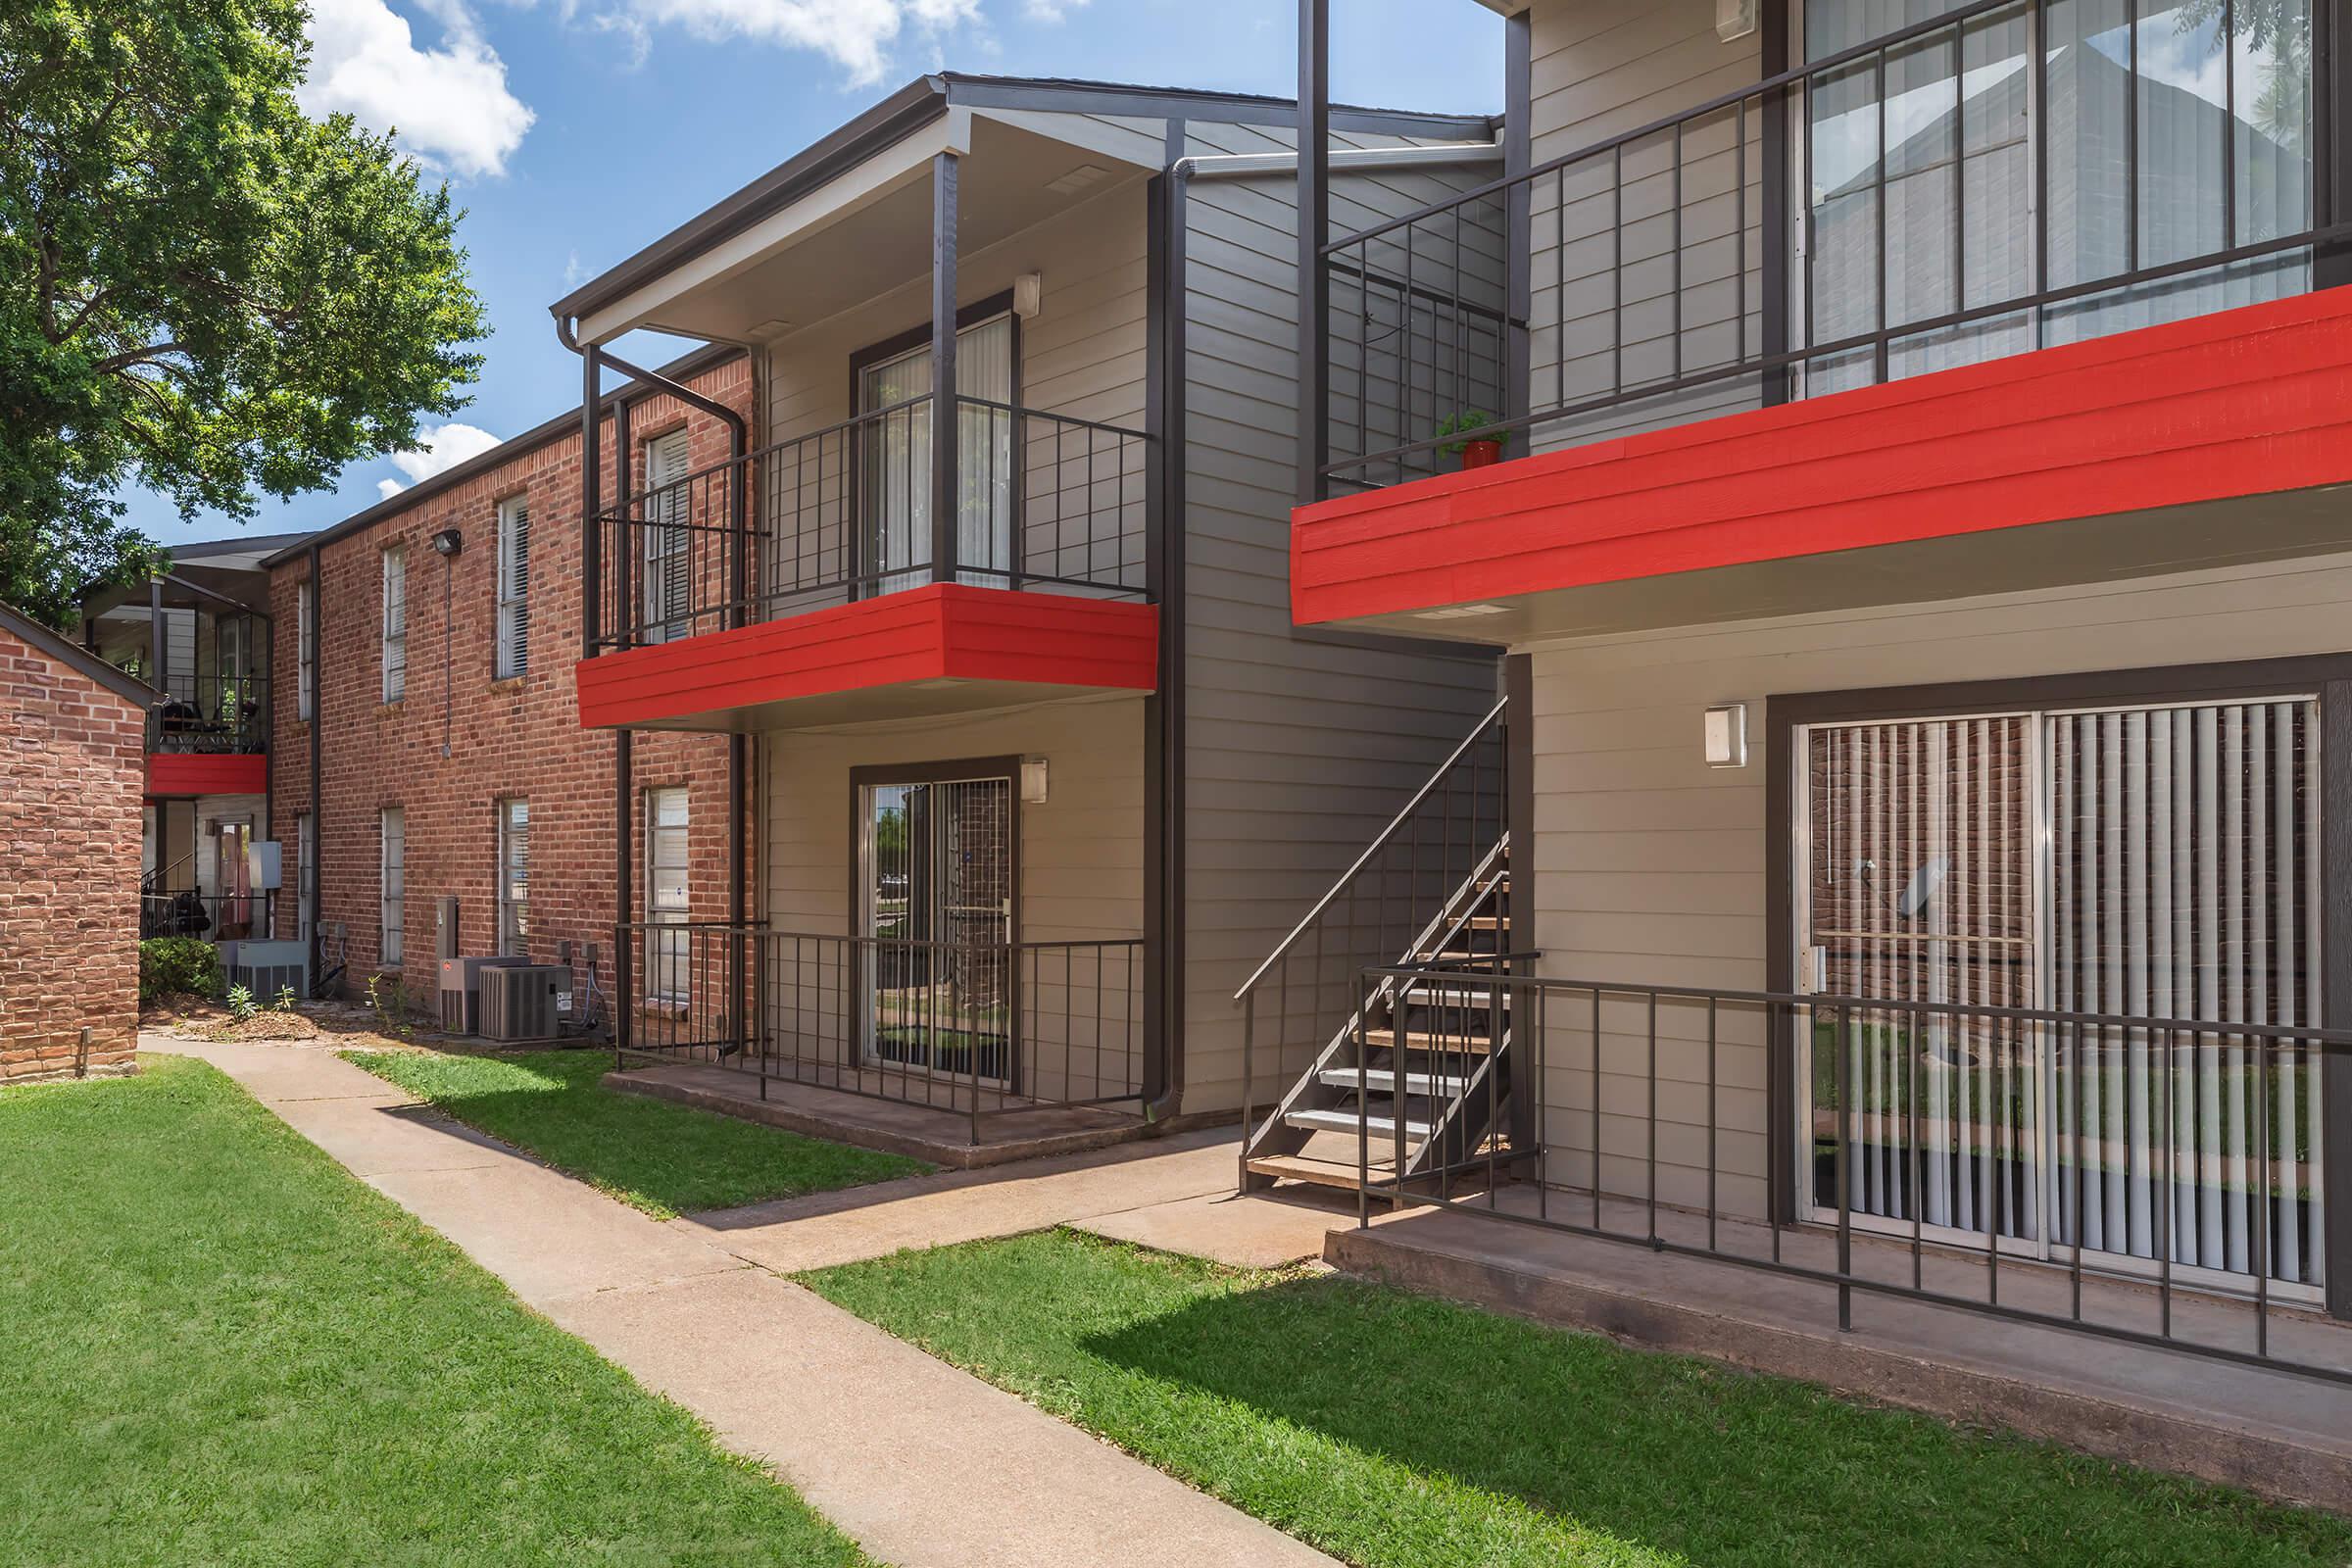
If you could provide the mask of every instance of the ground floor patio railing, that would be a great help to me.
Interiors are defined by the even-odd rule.
[[[1144,939],[1014,942],[850,936],[773,929],[761,923],[648,922],[618,927],[621,984],[615,1044],[623,1061],[690,1061],[732,1068],[770,1081],[805,1085],[957,1113],[967,1118],[974,1143],[988,1118],[1049,1107],[1141,1107],[1145,1097]]]
[[[1841,1329],[1861,1292],[2352,1383],[2352,1328],[2340,1273],[2352,1265],[2337,1106],[2352,1071],[2352,1033],[2284,1025],[2034,1009],[1955,1001],[1719,990],[1382,966],[1361,971],[1365,999],[1411,981],[1481,992],[1487,1018],[1458,1013],[1448,1027],[1504,1044],[1497,1090],[1521,1102],[1486,1123],[1534,1129],[1535,1153],[1496,1134],[1403,1179],[1405,1115],[1356,1130],[1361,1218],[1375,1202],[1475,1209],[1510,1221],[1781,1272],[1836,1287]],[[1339,1054],[1370,1081],[1386,1058],[1369,1039]]]

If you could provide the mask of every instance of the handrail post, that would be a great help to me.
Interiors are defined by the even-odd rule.
[[[1296,494],[1301,505],[1324,500],[1327,487],[1322,470],[1327,460],[1329,392],[1328,359],[1329,272],[1323,253],[1329,221],[1329,0],[1298,0],[1297,128],[1298,159],[1298,380]]]

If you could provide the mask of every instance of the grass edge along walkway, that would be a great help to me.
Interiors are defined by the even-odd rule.
[[[1875,1568],[1970,1568],[1988,1561],[2125,1566],[2352,1563],[2352,1522],[2271,1504],[2228,1489],[2139,1471],[2010,1435],[1962,1430],[1924,1415],[1845,1400],[1807,1384],[1744,1373],[1309,1269],[1249,1272],[1058,1230],[892,1256],[798,1276],[826,1298],[1328,1552],[1370,1568],[1451,1568],[1458,1564],[1751,1565],[1868,1561]]]
[[[908,1156],[839,1144],[644,1096],[618,1094],[601,1083],[612,1059],[609,1050],[574,1049],[466,1054],[421,1051],[345,1051],[342,1058],[418,1097],[448,1115],[659,1219],[857,1186],[927,1172],[932,1167]]]
[[[758,1465],[720,1449],[707,1427],[526,1307],[454,1246],[348,1172],[213,1067],[186,1057],[146,1055],[137,1078],[0,1089],[0,1562],[144,1565],[361,1562],[391,1567],[787,1563],[815,1568],[863,1564],[856,1546]]]

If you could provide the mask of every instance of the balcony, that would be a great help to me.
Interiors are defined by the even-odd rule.
[[[924,394],[640,491],[597,515],[597,654],[578,666],[583,725],[736,731],[970,711],[1043,700],[1154,689],[1158,626],[1146,565],[1153,447],[1145,432],[969,396],[953,397],[953,462],[934,464],[935,397]]]
[[[1924,576],[1980,592],[2207,558],[2217,525],[2245,557],[2295,553],[2326,535],[2315,487],[2352,479],[2344,431],[2352,416],[2347,307],[2312,290],[2329,246],[2340,242],[2308,61],[2226,9],[2153,47],[2146,26],[2086,27],[2080,10],[2034,0],[1967,4],[1408,213],[1381,216],[1327,240],[1303,283],[1324,304],[1320,386],[1310,376],[1305,453],[1317,501],[1296,514],[1294,610],[1301,621],[1507,641],[1874,602]],[[1513,463],[1458,472],[1447,418],[1482,411]],[[2067,527],[1971,549],[1968,536],[2058,521]]]

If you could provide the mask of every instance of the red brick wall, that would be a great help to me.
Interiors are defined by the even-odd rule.
[[[601,945],[600,982],[612,997],[615,784],[613,736],[579,728],[573,667],[581,653],[580,439],[574,434],[550,443],[321,549],[320,678],[324,802],[318,919],[345,924],[348,965],[343,991],[356,998],[379,965],[379,820],[383,807],[404,808],[406,837],[403,978],[416,1005],[436,1007],[435,910],[440,896],[458,896],[462,954],[495,951],[496,803],[519,795],[530,802],[530,957],[554,963],[561,940]],[[688,786],[695,919],[726,917],[727,741],[715,735],[639,734],[633,750],[637,813],[646,789]],[[306,556],[273,570],[272,833],[284,847],[282,908],[297,906],[298,815],[310,808],[310,724],[298,718],[297,598],[309,571]],[[494,677],[497,512],[500,501],[526,492],[530,503],[530,660],[523,677]],[[381,703],[381,555],[395,542],[407,545],[407,676],[402,702]],[[665,397],[648,397],[631,408],[633,444],[688,422],[696,466],[727,457],[726,425]],[[738,359],[694,378],[694,388],[749,415],[753,394],[748,362]],[[642,829],[632,833],[632,918],[643,917],[644,853]],[[430,536],[452,526],[464,533],[463,553],[448,563],[432,552]],[[614,465],[608,417],[603,459],[608,496]]]
[[[136,1031],[138,901],[144,776],[144,714],[119,694],[0,628],[0,1082],[77,1074],[115,1075],[133,1071]]]

